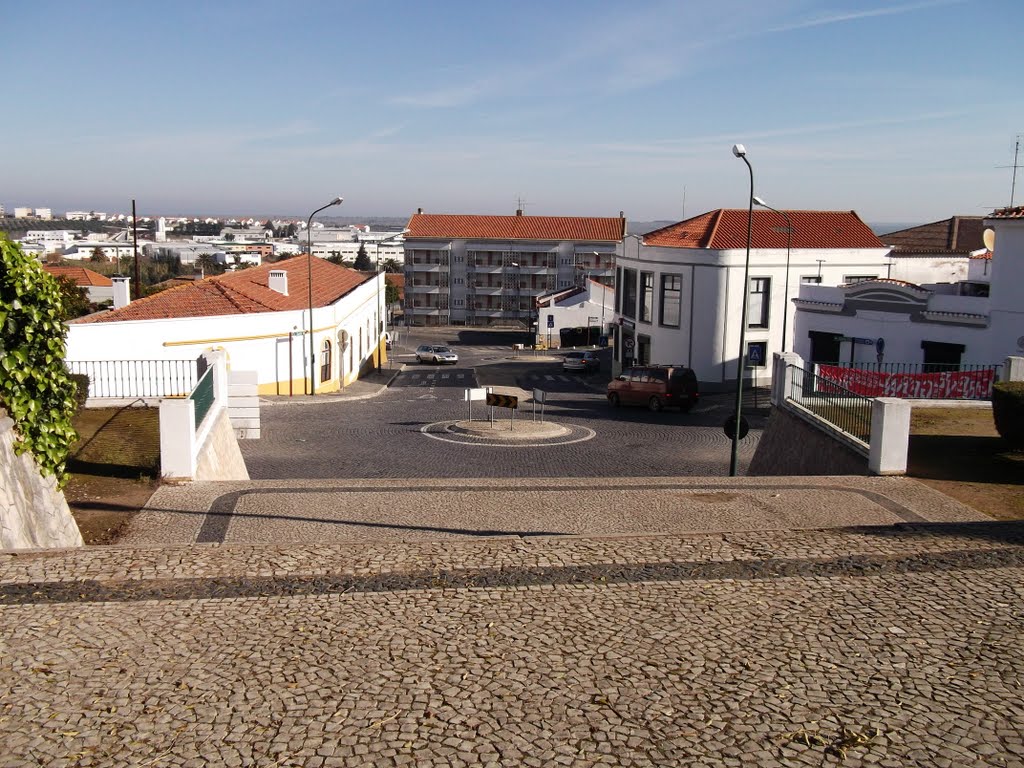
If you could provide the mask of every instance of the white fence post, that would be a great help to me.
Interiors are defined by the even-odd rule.
[[[872,407],[871,429],[868,468],[871,473],[877,475],[901,475],[906,473],[912,408],[910,403],[901,399],[884,397],[874,399]]]
[[[1001,374],[1001,381],[1024,381],[1024,357],[1020,356],[1009,356],[1004,361]]]
[[[165,399],[160,402],[159,416],[160,432],[161,476],[170,479],[194,479],[196,472],[196,457],[195,402],[188,398],[183,399]]]
[[[771,401],[774,406],[782,406],[792,390],[792,381],[793,371],[790,366],[796,366],[802,368],[804,363],[803,359],[795,353],[788,352],[784,353],[775,353],[773,357]]]

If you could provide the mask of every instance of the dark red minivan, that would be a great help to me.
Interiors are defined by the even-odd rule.
[[[682,366],[668,365],[646,365],[627,368],[607,385],[607,399],[612,406],[627,405],[639,405],[648,407],[651,411],[660,411],[667,407],[679,408],[683,412],[689,411],[698,401],[699,397],[697,378],[693,370]]]

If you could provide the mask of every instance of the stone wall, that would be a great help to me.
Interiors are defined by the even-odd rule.
[[[773,407],[747,474],[751,476],[822,475],[868,475],[868,458],[789,411],[778,407]]]
[[[83,540],[62,493],[57,487],[55,478],[42,476],[31,453],[16,455],[13,447],[16,440],[13,420],[0,408],[0,550],[69,547],[83,546]]]
[[[216,416],[216,420],[197,457],[196,481],[234,481],[250,479],[229,417],[228,408],[222,408]]]

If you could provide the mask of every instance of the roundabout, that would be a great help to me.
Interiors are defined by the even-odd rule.
[[[464,420],[436,422],[423,426],[420,431],[427,437],[444,442],[485,447],[541,447],[573,444],[593,439],[597,433],[590,428],[547,421],[524,420],[516,421],[501,419],[493,422],[485,420]]]

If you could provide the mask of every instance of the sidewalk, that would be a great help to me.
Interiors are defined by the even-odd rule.
[[[261,406],[322,404],[326,402],[353,401],[376,397],[389,387],[394,380],[404,369],[404,364],[394,363],[394,367],[375,370],[339,390],[314,395],[302,394],[287,396],[264,395],[259,398]]]

